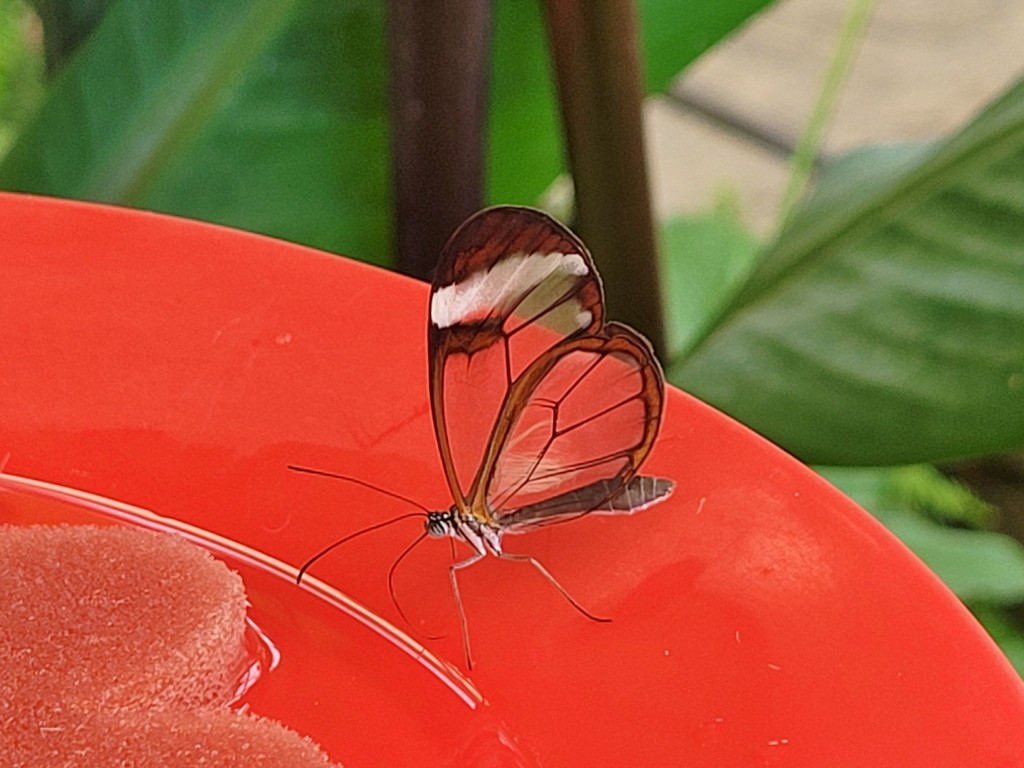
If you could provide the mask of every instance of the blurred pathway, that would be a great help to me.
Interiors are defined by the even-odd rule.
[[[838,30],[850,0],[781,0],[723,45],[704,57],[675,84],[671,94],[648,105],[648,137],[656,206],[660,216],[709,210],[722,197],[737,199],[744,221],[763,237],[770,234],[788,173],[787,158],[801,131],[835,46]],[[860,145],[936,138],[954,130],[1024,73],[1024,3],[1013,0],[969,0],[963,3],[928,0],[878,0],[867,32],[841,96],[823,147],[825,159]]]

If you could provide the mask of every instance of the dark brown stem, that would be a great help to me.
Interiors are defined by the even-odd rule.
[[[70,3],[65,0],[35,0],[32,4],[43,26],[45,63],[47,77],[53,78],[100,22],[110,4],[109,0],[102,0],[91,2]]]
[[[570,166],[574,180],[580,234],[590,247],[604,277],[610,316],[624,320],[646,334],[659,353],[664,353],[664,335],[659,288],[657,251],[644,150],[642,107],[644,93],[637,41],[637,22],[634,4],[628,0],[545,0]]]
[[[489,63],[490,13],[489,0],[432,0],[428,2],[391,0],[389,24],[391,62],[393,178],[395,201],[395,246],[397,267],[407,274],[428,279],[442,247],[456,227],[483,204],[484,136]]]

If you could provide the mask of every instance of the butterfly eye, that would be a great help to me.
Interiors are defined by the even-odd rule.
[[[428,516],[425,527],[427,534],[434,538],[441,538],[449,535],[452,531],[452,527],[450,522],[444,514],[433,513]]]

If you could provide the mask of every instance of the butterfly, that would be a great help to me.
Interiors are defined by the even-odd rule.
[[[430,294],[428,320],[429,394],[438,450],[453,503],[447,510],[425,512],[425,531],[391,567],[389,585],[398,561],[425,537],[449,538],[466,543],[473,553],[449,566],[450,582],[459,613],[467,666],[472,667],[468,628],[456,574],[489,555],[532,564],[573,606],[592,619],[602,620],[583,609],[540,563],[531,556],[504,552],[503,537],[590,514],[630,514],[668,499],[674,488],[673,480],[637,474],[656,441],[664,410],[664,376],[648,342],[630,327],[606,320],[602,285],[587,247],[572,232],[545,213],[525,207],[503,206],[486,209],[468,218],[450,238],[438,262]],[[343,541],[395,521],[388,521],[344,538],[309,560],[300,572]],[[350,480],[348,476],[292,465],[293,470]]]

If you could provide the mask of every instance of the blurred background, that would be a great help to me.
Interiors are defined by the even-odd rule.
[[[641,328],[654,341],[671,382],[725,411],[821,471],[885,523],[947,582],[995,637],[1020,671],[1024,666],[1024,286],[1024,5],[990,0],[938,4],[924,0],[652,0],[607,2],[518,0],[405,3],[395,0],[153,0],[0,0],[0,189],[89,200],[171,213],[272,235],[427,278],[447,235],[468,214],[486,204],[515,203],[544,207],[579,229],[605,275],[610,313]]]

